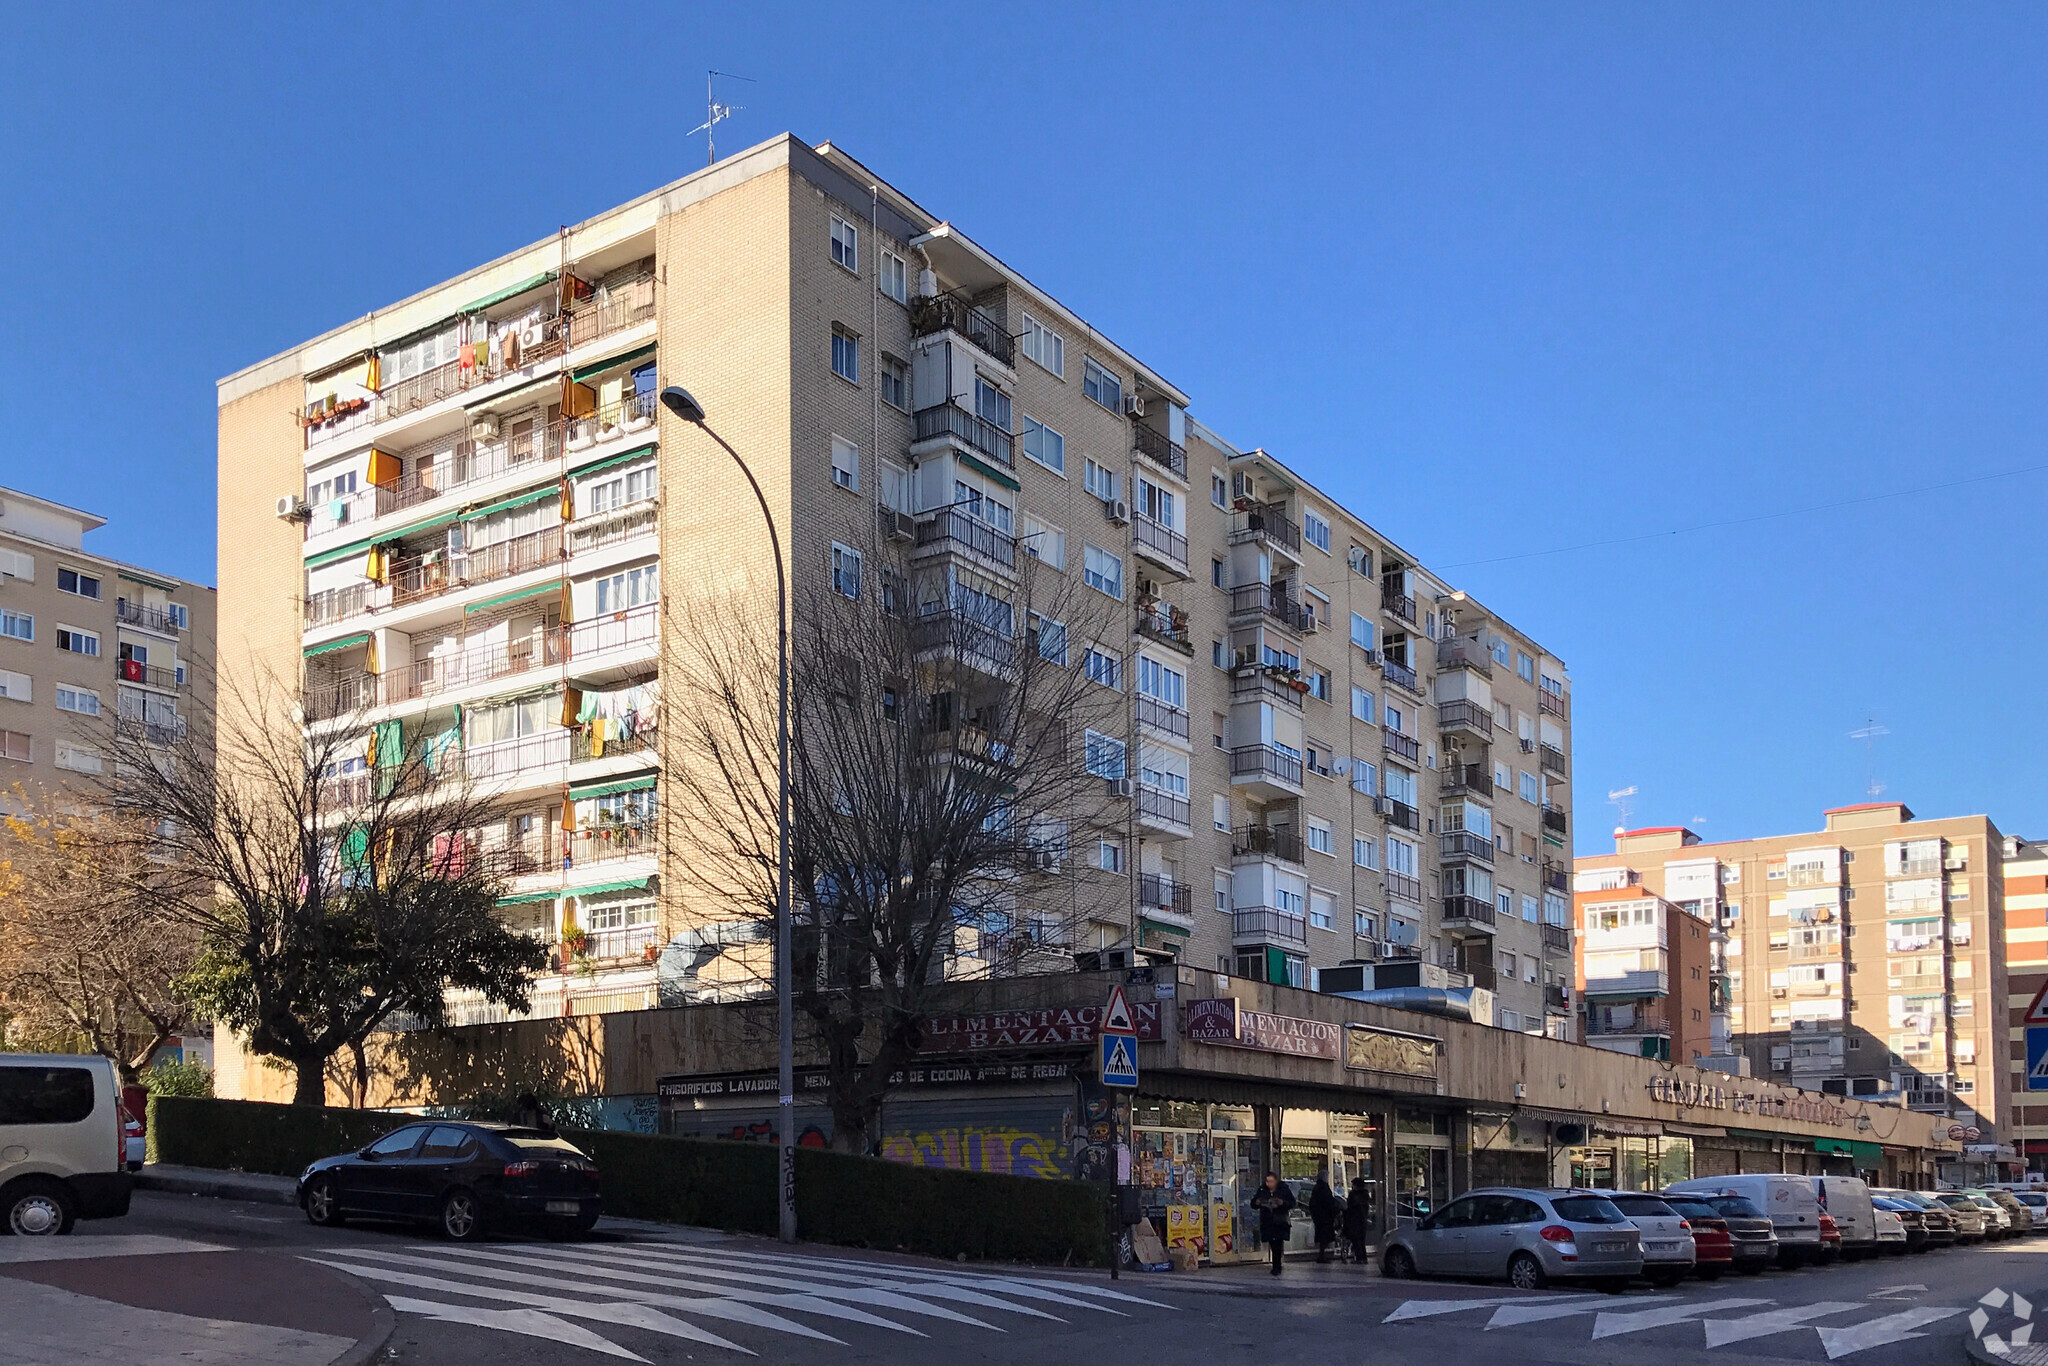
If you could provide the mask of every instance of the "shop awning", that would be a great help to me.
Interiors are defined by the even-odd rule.
[[[360,632],[342,638],[305,648],[302,657],[308,658],[365,644],[371,639],[370,632]]]
[[[556,278],[555,272],[548,270],[490,294],[463,307],[459,312],[467,314],[476,312],[524,293]]]
[[[655,448],[653,444],[648,444],[623,453],[611,456],[590,465],[576,468],[575,472],[579,474],[592,474],[613,468],[644,457],[651,454]]]
[[[575,889],[570,893],[578,897],[587,899],[592,896],[610,892],[643,889],[649,886],[652,880],[652,874],[643,877],[601,883]]]
[[[998,468],[963,451],[955,451],[956,458],[989,479],[1014,492],[1021,491],[1021,485],[1014,477]]]
[[[564,894],[558,890],[545,891],[525,893],[499,898],[496,904],[502,907],[555,901]]]
[[[1881,1143],[1825,1138],[1817,1138],[1812,1141],[1816,1153],[1847,1155],[1859,1163],[1873,1165],[1881,1160],[1883,1149]]]
[[[570,798],[580,800],[653,789],[658,785],[658,774],[650,772],[628,778],[602,782],[572,784],[569,789]]]
[[[585,365],[572,372],[572,380],[582,382],[596,375],[652,354],[657,350],[657,344],[649,343],[619,355]]]
[[[1371,1095],[1360,1087],[1322,1087],[1272,1080],[1216,1075],[1157,1071],[1149,1068],[1142,1072],[1139,1099],[1178,1100],[1225,1105],[1279,1105],[1285,1108],[1351,1114],[1369,1114],[1385,1108],[1391,1098],[1435,1101],[1434,1083],[1427,1079],[1416,1079],[1413,1093],[1403,1092],[1398,1086],[1376,1085]]]
[[[552,498],[560,498],[560,489],[554,486],[547,486],[521,494],[508,497],[484,506],[463,512],[460,516],[465,519],[478,518],[495,513],[524,507]]]
[[[548,593],[559,593],[565,585],[558,580],[532,586],[504,594],[465,607],[466,613],[474,613]]]

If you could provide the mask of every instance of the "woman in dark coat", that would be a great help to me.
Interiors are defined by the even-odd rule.
[[[1366,1259],[1366,1246],[1368,1241],[1366,1188],[1354,1184],[1351,1197],[1345,1204],[1342,1220],[1342,1227],[1345,1239],[1349,1243],[1353,1258],[1362,1264]]]
[[[1273,1172],[1267,1172],[1260,1188],[1255,1192],[1252,1203],[1259,1213],[1259,1239],[1270,1247],[1272,1276],[1282,1275],[1282,1261],[1285,1247],[1290,1235],[1290,1214],[1297,1202],[1290,1189]]]
[[[1308,1203],[1317,1251],[1317,1262],[1326,1264],[1331,1258],[1330,1249],[1336,1238],[1337,1225],[1343,1208],[1343,1203],[1329,1184],[1327,1171],[1318,1175]]]

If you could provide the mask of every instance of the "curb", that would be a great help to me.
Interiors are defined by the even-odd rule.
[[[328,1267],[330,1271],[362,1297],[370,1310],[373,1322],[372,1331],[329,1362],[327,1366],[366,1366],[383,1348],[395,1331],[397,1317],[381,1294],[356,1276],[336,1268]]]
[[[152,1172],[146,1167],[134,1180],[134,1189],[167,1193],[233,1199],[256,1203],[290,1206],[296,1204],[291,1184],[277,1185],[277,1179],[252,1179],[242,1174],[225,1172],[213,1175]]]

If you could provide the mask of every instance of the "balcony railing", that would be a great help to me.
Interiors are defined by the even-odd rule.
[[[1239,828],[1232,836],[1232,854],[1234,858],[1270,858],[1296,864],[1304,862],[1304,848],[1300,834],[1291,827],[1256,824]]]
[[[1144,694],[1136,696],[1136,717],[1139,723],[1184,741],[1190,737],[1190,719],[1187,710]]]
[[[564,638],[558,631],[545,631],[518,639],[439,656],[431,656],[386,672],[379,680],[378,699],[388,705],[487,682],[561,663]]]
[[[1133,518],[1133,536],[1136,547],[1150,551],[1183,568],[1188,564],[1188,542],[1186,537],[1140,513]]]
[[[1491,678],[1493,660],[1483,646],[1473,638],[1453,637],[1440,640],[1437,647],[1437,666],[1440,671],[1459,668],[1470,669]]]
[[[137,626],[161,633],[175,635],[181,629],[178,618],[163,608],[152,607],[124,598],[118,598],[116,602],[116,618],[121,624]]]
[[[1562,777],[1568,775],[1568,766],[1564,752],[1560,749],[1547,744],[1539,744],[1539,765],[1542,771]]]
[[[1184,447],[1170,441],[1164,434],[1135,421],[1132,426],[1134,450],[1184,480],[1187,476],[1187,454]]]
[[[1414,831],[1419,830],[1420,826],[1419,810],[1414,806],[1394,798],[1388,798],[1386,820],[1389,827]]]
[[[644,501],[618,510],[582,518],[570,524],[573,554],[589,553],[657,534],[659,527],[659,508],[653,501]]]
[[[1495,786],[1492,778],[1483,765],[1451,763],[1445,766],[1440,792],[1443,797],[1473,796],[1489,798],[1495,794]]]
[[[1387,681],[1417,696],[1421,696],[1419,683],[1416,673],[1406,665],[1383,657],[1382,668]]]
[[[1383,735],[1383,746],[1386,752],[1411,762],[1418,762],[1420,753],[1419,741],[1415,738],[1390,730],[1384,730]]]
[[[565,729],[551,728],[536,734],[467,748],[460,751],[460,761],[467,778],[483,781],[507,778],[530,770],[565,765],[570,761],[571,733]]]
[[[1568,870],[1546,858],[1542,864],[1541,881],[1544,890],[1560,893],[1568,893],[1570,886],[1570,875]]]
[[[594,759],[653,753],[658,748],[658,732],[650,725],[645,725],[630,735],[610,734],[601,743],[590,729],[583,729],[569,732],[571,738],[569,758],[573,762]]]
[[[559,525],[460,553],[441,550],[395,563],[389,576],[390,606],[401,607],[446,593],[452,589],[489,582],[559,563],[563,556],[563,527]]]
[[[955,332],[1003,364],[1013,366],[1015,343],[1011,335],[988,314],[953,296],[938,296],[916,300],[912,307],[913,334],[922,337],[945,331]]]
[[[1568,717],[1567,703],[1565,697],[1539,687],[1538,696],[1539,713],[1556,717],[1562,720]]]
[[[1556,1013],[1565,1013],[1570,1011],[1570,989],[1562,984],[1545,984],[1543,991],[1544,1006],[1547,1012]]]
[[[1301,535],[1299,526],[1285,515],[1287,505],[1282,502],[1254,503],[1238,514],[1237,521],[1231,535],[1231,544],[1236,545],[1262,539],[1275,546],[1299,556],[1301,548]]]
[[[1188,798],[1141,783],[1135,787],[1134,796],[1137,812],[1140,817],[1182,828],[1191,828],[1191,805]]]
[[[373,675],[364,674],[340,679],[309,680],[306,686],[302,705],[305,721],[323,721],[350,714],[376,705],[378,679]]]
[[[1239,943],[1269,942],[1298,945],[1306,945],[1306,922],[1304,916],[1272,907],[1252,907],[1232,910],[1233,940]]]
[[[1445,832],[1440,835],[1440,854],[1443,860],[1474,860],[1489,864],[1493,862],[1495,850],[1491,839],[1469,831],[1458,830]]]
[[[305,626],[315,628],[368,612],[372,585],[361,583],[314,593],[306,599],[304,607]]]
[[[1156,874],[1143,874],[1139,881],[1139,899],[1142,906],[1169,911],[1184,916],[1191,915],[1191,888],[1189,884]]]
[[[1388,585],[1382,585],[1382,603],[1383,609],[1411,625],[1416,622],[1416,605],[1413,597],[1400,592],[1398,588]]]
[[[1301,605],[1271,584],[1253,583],[1232,588],[1230,611],[1233,618],[1257,618],[1273,622],[1295,631],[1303,630],[1305,618]]]
[[[590,932],[586,935],[584,957],[594,960],[642,959],[648,957],[648,950],[657,947],[660,942],[660,929],[654,924]]]
[[[927,519],[917,523],[915,543],[918,547],[936,546],[946,549],[958,547],[980,555],[1006,568],[1015,567],[1016,545],[1014,538],[991,525],[958,509],[944,509]]]
[[[1156,601],[1149,604],[1140,602],[1135,625],[1138,634],[1192,655],[1193,646],[1187,613],[1183,609]]]
[[[1496,925],[1497,913],[1495,907],[1491,902],[1484,899],[1462,894],[1450,894],[1443,898],[1442,918],[1446,924],[1453,922],[1490,926]]]
[[[1542,945],[1545,952],[1560,953],[1570,953],[1572,945],[1572,933],[1568,928],[1545,923],[1540,926]]]
[[[1625,1010],[1597,1007],[1588,1009],[1585,1022],[1587,1036],[1671,1035],[1672,1031],[1668,1012],[1661,1010],[1654,1011],[1640,1008]]]
[[[1385,887],[1390,897],[1418,904],[1422,898],[1422,884],[1419,877],[1392,871],[1384,873]]]
[[[1013,435],[997,425],[950,402],[921,409],[915,415],[915,440],[919,441],[951,436],[1006,467],[1013,466]]]
[[[1493,733],[1493,718],[1485,708],[1469,700],[1455,699],[1438,702],[1439,730],[1462,729],[1490,739]]]
[[[118,675],[121,681],[164,689],[175,689],[185,686],[186,681],[176,666],[156,666],[146,664],[138,660],[125,658],[117,661]]]
[[[1545,804],[1541,813],[1542,828],[1547,832],[1562,836],[1567,832],[1568,822],[1566,812],[1561,808]]]
[[[1243,778],[1260,779],[1299,789],[1304,772],[1301,758],[1269,745],[1255,745],[1236,748],[1231,751],[1233,781]]]
[[[940,610],[920,617],[913,623],[911,631],[913,647],[920,651],[951,650],[970,662],[999,669],[1013,668],[1016,662],[1016,641],[1004,628],[964,611]]]
[[[1232,686],[1232,701],[1277,701],[1297,710],[1301,709],[1306,692],[1306,688],[1296,687],[1287,675],[1268,671],[1264,666],[1254,666],[1248,670],[1236,673]]]

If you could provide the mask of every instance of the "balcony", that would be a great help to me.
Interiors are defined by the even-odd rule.
[[[1136,514],[1132,520],[1134,547],[1139,554],[1182,578],[1189,578],[1188,543],[1186,537],[1142,514]]]
[[[1488,990],[1497,990],[1499,984],[1497,964],[1483,953],[1474,953],[1463,958],[1456,970],[1464,973],[1470,980],[1471,986]],[[1477,947],[1484,947],[1483,941],[1473,941]]]
[[[1543,952],[1565,955],[1572,953],[1572,932],[1569,928],[1545,923],[1540,927]]]
[[[1401,592],[1398,587],[1388,584],[1383,584],[1382,593],[1382,609],[1412,626],[1416,621],[1416,603],[1412,596]]]
[[[363,583],[323,591],[309,595],[304,604],[305,625],[309,630],[364,614],[369,610],[372,585]]]
[[[1476,764],[1464,764],[1450,763],[1442,771],[1440,794],[1443,798],[1466,797],[1491,798],[1495,792],[1495,786],[1492,778],[1484,766]]]
[[[1541,884],[1544,890],[1557,893],[1570,893],[1570,873],[1568,869],[1546,858],[1542,863],[1541,874]]]
[[[1137,634],[1191,656],[1194,651],[1187,614],[1184,609],[1156,600],[1139,600],[1135,627]]]
[[[587,932],[582,956],[595,962],[629,960],[652,961],[663,940],[658,926],[650,924]]]
[[[324,721],[366,710],[376,705],[378,678],[374,675],[363,674],[339,679],[307,679],[302,700],[303,719],[308,722]]]
[[[1493,904],[1487,900],[1462,894],[1452,894],[1444,896],[1442,906],[1442,922],[1445,930],[1468,930],[1490,934],[1495,932],[1497,912]]]
[[[1385,752],[1412,763],[1419,762],[1420,750],[1419,741],[1415,738],[1390,730],[1384,730],[1383,735],[1383,745]]]
[[[1161,911],[1183,917],[1191,917],[1191,886],[1159,874],[1143,874],[1139,880],[1139,901],[1142,908],[1154,911]]]
[[[1641,1007],[1590,1007],[1586,1013],[1586,1032],[1589,1037],[1616,1037],[1669,1036],[1673,1033],[1667,1010]]]
[[[1466,733],[1490,742],[1493,734],[1493,718],[1485,708],[1469,700],[1455,699],[1438,703],[1439,730],[1444,733]]]
[[[559,525],[489,545],[459,552],[440,549],[393,564],[388,579],[391,607],[399,608],[453,591],[559,564],[565,557],[563,527]]]
[[[1187,798],[1140,782],[1134,789],[1135,808],[1140,824],[1160,832],[1184,838],[1191,834],[1191,803]]]
[[[1382,798],[1387,825],[1391,829],[1401,829],[1416,832],[1420,827],[1419,811],[1415,806],[1393,798]]]
[[[649,499],[614,511],[582,517],[570,524],[572,556],[592,553],[658,534],[660,517],[658,505]]]
[[[914,554],[964,551],[1008,570],[1015,570],[1016,544],[1014,537],[959,509],[943,509],[930,518],[917,522]]]
[[[1446,831],[1440,835],[1440,856],[1443,861],[1475,861],[1491,865],[1494,860],[1495,849],[1491,839],[1466,830]]]
[[[1384,883],[1389,897],[1411,903],[1420,903],[1422,896],[1422,884],[1419,877],[1392,871],[1384,873]]]
[[[174,690],[186,686],[186,680],[177,666],[153,666],[131,658],[120,658],[117,663],[119,681],[165,690]]]
[[[152,607],[124,598],[117,598],[115,606],[116,621],[125,626],[137,627],[166,635],[175,636],[181,629],[179,618],[163,608]]]
[[[1232,859],[1254,860],[1271,859],[1302,866],[1304,860],[1304,846],[1300,835],[1293,827],[1255,824],[1243,827],[1234,832],[1232,839]]]
[[[922,337],[949,331],[961,337],[1007,367],[1014,368],[1015,340],[992,316],[954,296],[943,295],[914,299],[911,310],[913,334]]]
[[[1136,696],[1136,718],[1140,726],[1146,727],[1156,733],[1186,743],[1190,738],[1190,716],[1185,709],[1142,693]]]
[[[1595,978],[1589,976],[1583,989],[1586,996],[1664,997],[1669,995],[1668,971],[1660,969],[1640,969],[1609,976]]]
[[[1277,703],[1299,711],[1307,694],[1307,684],[1277,666],[1246,666],[1233,676],[1231,702],[1262,702]]]
[[[1493,659],[1476,639],[1461,637],[1451,637],[1439,641],[1437,647],[1437,667],[1440,672],[1453,669],[1469,669],[1489,679],[1492,674]]]
[[[1253,907],[1232,910],[1233,942],[1238,945],[1275,944],[1286,946],[1306,946],[1306,921],[1304,916],[1272,907]]]
[[[911,625],[912,647],[921,652],[945,651],[956,655],[962,663],[993,673],[1007,673],[1016,666],[1016,642],[1004,624],[991,622],[968,612],[941,609],[921,616]]]
[[[1544,1006],[1546,1013],[1569,1013],[1571,1009],[1570,989],[1562,984],[1545,984],[1543,991]]]
[[[1261,541],[1298,559],[1301,553],[1300,527],[1286,516],[1286,504],[1282,502],[1261,503],[1251,502],[1238,511],[1230,539],[1232,545]]]
[[[1539,713],[1555,717],[1562,721],[1568,719],[1568,704],[1564,696],[1539,687],[1538,698]]]
[[[1540,744],[1538,748],[1540,769],[1545,773],[1561,778],[1568,777],[1568,766],[1565,754],[1561,749],[1547,744]]]
[[[1564,809],[1545,803],[1541,813],[1541,826],[1546,836],[1552,836],[1561,839],[1566,835],[1568,827],[1568,818]]]
[[[1303,630],[1306,618],[1301,605],[1271,584],[1253,583],[1231,589],[1230,617],[1233,624],[1273,624],[1298,633]]]
[[[1387,681],[1418,697],[1422,696],[1420,685],[1415,671],[1406,665],[1383,656],[1381,663],[1382,670]]]
[[[1276,746],[1261,744],[1231,749],[1232,785],[1247,787],[1268,798],[1299,796],[1303,777],[1303,765],[1300,755]]]
[[[1132,427],[1134,451],[1164,468],[1184,482],[1187,478],[1187,455],[1184,447],[1170,441],[1164,434],[1135,421]]]
[[[915,415],[914,443],[950,439],[1007,468],[1013,467],[1013,435],[1001,427],[951,402],[919,410]]]

